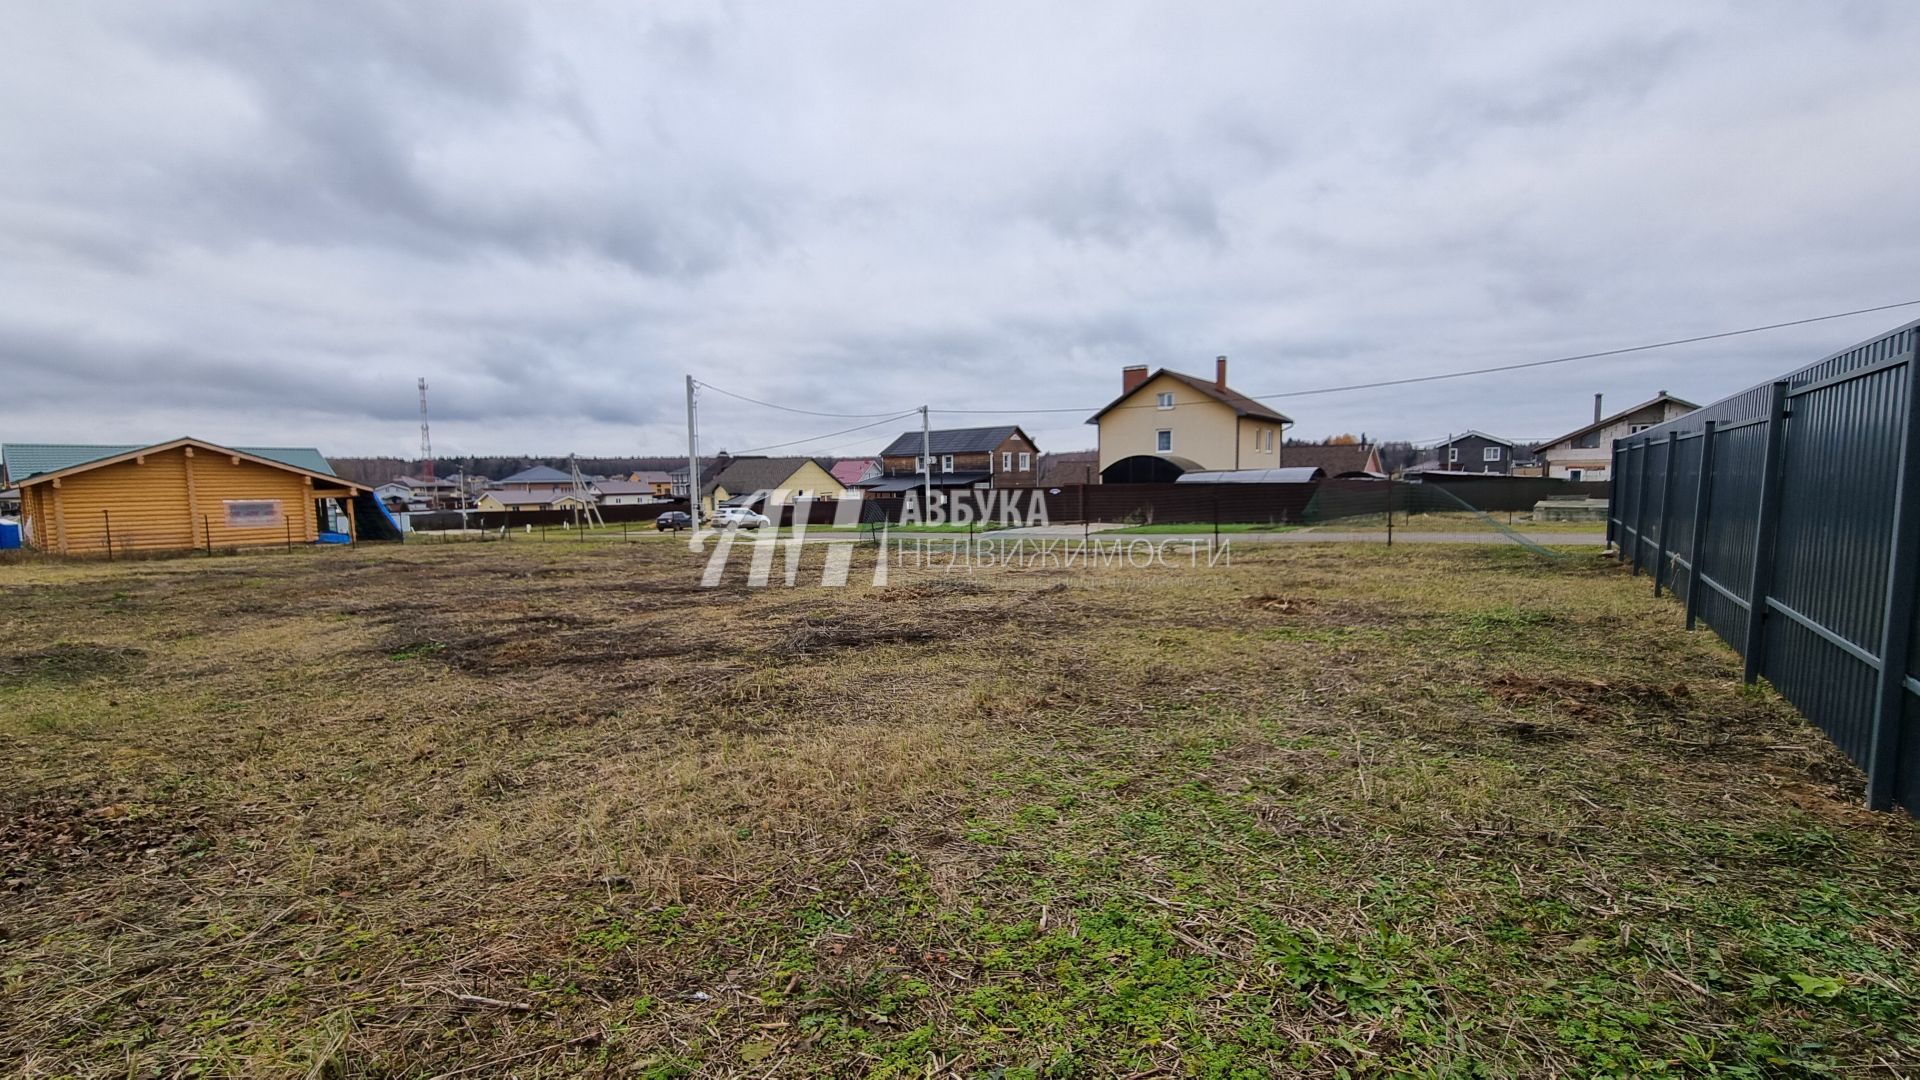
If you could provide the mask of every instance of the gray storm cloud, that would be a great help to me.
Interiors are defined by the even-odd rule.
[[[1114,395],[1123,363],[1203,370],[1227,352],[1237,388],[1264,394],[1559,355],[1908,299],[1920,232],[1912,127],[1920,79],[1898,61],[1920,42],[1920,11],[1902,3],[1613,5],[1582,10],[1449,5],[1311,12],[1261,5],[710,6],[355,3],[6,4],[0,88],[0,439],[138,441],[190,432],[213,440],[313,442],[334,453],[404,453],[415,443],[413,379],[430,378],[442,451],[670,453],[683,447],[681,375],[815,411],[863,413],[921,405],[1006,410],[1050,450],[1090,445],[1082,415]],[[1657,354],[1407,388],[1274,401],[1309,436],[1349,431],[1426,440],[1468,427],[1539,438],[1577,425],[1598,391],[1623,404],[1664,388],[1703,402],[1907,318],[1898,312]],[[714,395],[703,414],[708,448],[797,440],[852,423],[768,411]],[[880,431],[821,440],[810,449],[858,453],[887,441]]]

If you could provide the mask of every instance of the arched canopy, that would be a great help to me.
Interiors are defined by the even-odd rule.
[[[1194,461],[1174,456],[1157,454],[1131,456],[1118,460],[1101,471],[1102,483],[1175,483],[1182,474],[1200,468]]]

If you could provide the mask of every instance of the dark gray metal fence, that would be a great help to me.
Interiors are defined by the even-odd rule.
[[[1798,371],[1614,443],[1608,534],[1622,559],[1683,601],[1688,628],[1703,621],[1744,656],[1747,681],[1763,676],[1868,773],[1867,802],[1878,810],[1898,804],[1920,817],[1920,640],[1915,632],[1916,569],[1920,569],[1920,379],[1915,375],[1919,321],[1827,357]]]

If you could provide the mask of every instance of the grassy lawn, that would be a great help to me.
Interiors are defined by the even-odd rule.
[[[488,543],[101,564],[0,563],[0,1059],[12,1075],[639,1076],[1894,1076],[1920,1071],[1920,828],[1859,807],[1859,774],[1769,692],[1743,688],[1734,656],[1636,580],[1590,556],[1548,564],[1516,548],[1286,547],[1234,553],[1233,566],[896,572],[890,588],[870,588],[857,551],[854,588],[746,589],[742,559],[716,590],[696,586],[704,559],[679,545]]]
[[[1409,514],[1396,511],[1393,521],[1395,531],[1424,532],[1485,532],[1493,530],[1485,517],[1466,511],[1441,511]],[[1487,514],[1499,525],[1523,532],[1532,532],[1605,534],[1605,522],[1533,522],[1528,513],[1518,512],[1512,514],[1502,511]],[[1315,521],[1309,524],[1331,531],[1384,531],[1386,527],[1385,515],[1376,514]]]
[[[886,530],[891,534],[977,534],[994,531],[1007,527],[996,521],[983,523],[976,522],[970,526],[965,524],[889,524]],[[865,531],[868,527],[864,525],[842,528],[833,526],[809,525],[807,532]],[[783,534],[791,530],[783,530]]]
[[[1272,533],[1292,531],[1300,526],[1295,525],[1244,523],[1222,523],[1217,526],[1209,523],[1162,523],[1128,526],[1116,529],[1102,530],[1098,535],[1105,536],[1128,535],[1212,535],[1217,530],[1221,535],[1247,533]]]

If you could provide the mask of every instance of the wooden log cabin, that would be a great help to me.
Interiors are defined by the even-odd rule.
[[[356,539],[372,523],[381,539],[389,527],[369,487],[341,479],[316,450],[297,448],[229,448],[188,437],[144,447],[14,443],[0,449],[9,481],[20,487],[24,538],[40,551],[69,555],[257,547]],[[377,524],[363,520],[370,512],[381,517]]]

